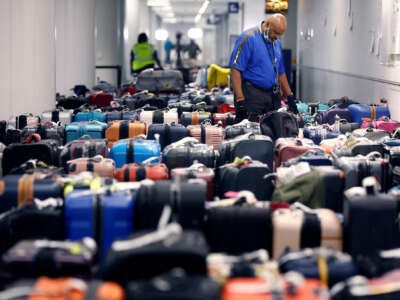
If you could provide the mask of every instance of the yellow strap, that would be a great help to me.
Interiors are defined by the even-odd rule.
[[[320,257],[317,260],[319,273],[321,282],[325,285],[328,286],[328,266],[325,259],[324,259]]]
[[[374,120],[376,119],[376,108],[373,104],[371,107],[371,119]]]

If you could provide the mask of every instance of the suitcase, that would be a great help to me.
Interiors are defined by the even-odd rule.
[[[357,123],[352,122],[352,123],[347,122],[347,120],[340,120],[339,127],[339,132],[342,134],[344,134],[348,132],[353,132],[355,130],[360,128],[360,125]]]
[[[182,125],[178,124],[150,124],[148,130],[147,139],[152,140],[156,140],[156,134],[159,135],[158,139],[160,143],[162,150],[167,146],[180,140],[187,137],[189,134],[188,129]]]
[[[48,122],[52,122],[56,123],[60,122],[60,124],[64,125],[64,126],[72,122],[73,116],[73,110],[63,110],[55,109],[57,110],[43,112],[41,116],[41,120],[42,124],[44,124]]]
[[[75,122],[67,125],[65,129],[66,133],[66,143],[76,140],[80,138],[85,135],[89,136],[93,139],[104,139],[105,135],[105,131],[107,128],[107,124],[96,121],[92,121],[94,122]]]
[[[171,170],[171,178],[175,178],[179,177],[181,179],[201,179],[205,181],[207,185],[207,200],[211,202],[214,198],[214,192],[215,188],[214,184],[215,174],[213,168],[207,168],[204,164],[194,163],[193,165],[187,168],[176,168]]]
[[[299,133],[299,128],[298,123],[296,117],[292,114],[287,112],[271,111],[264,115],[260,123],[261,129],[262,134],[270,137],[274,141],[279,138],[286,137],[297,137]]]
[[[49,139],[57,141],[59,146],[61,146],[65,144],[65,126],[60,123],[56,124],[57,123],[45,122],[41,127],[41,135],[42,139],[46,140]]]
[[[209,168],[215,168],[215,163],[216,155],[214,150],[212,146],[207,145],[199,143],[196,139],[188,137],[170,145],[165,148],[163,152],[163,160],[166,164],[170,170],[177,168],[184,168],[189,167],[196,161],[203,164]]]
[[[341,132],[335,131],[331,128],[327,128],[319,126],[310,126],[305,128],[304,127],[303,134],[304,138],[312,139],[315,144],[319,145],[322,140],[327,139],[337,138]]]
[[[125,140],[120,140],[114,143],[110,151],[110,156],[115,162],[117,168],[121,168],[125,164],[141,162],[153,157],[161,157],[161,149],[160,144],[156,141],[152,140],[134,139],[123,139]]]
[[[183,112],[181,115],[180,119],[180,123],[185,126],[192,125],[197,125],[201,124],[206,120],[210,120],[211,122],[212,117],[210,113],[206,112]]]
[[[85,121],[88,122],[92,121],[96,121],[100,122],[105,123],[107,122],[106,115],[105,113],[95,110],[97,111],[83,112],[79,112],[75,115],[74,120],[74,122],[81,122]]]
[[[29,137],[35,134],[40,135],[38,136],[42,137],[42,127],[39,123],[39,125],[29,126],[25,126],[22,130],[21,138],[20,142],[22,143],[26,143],[24,142],[27,141],[28,137]]]
[[[309,113],[309,108],[308,104],[307,104],[303,102],[299,102],[301,103],[296,103],[297,109],[299,113]]]
[[[337,138],[322,140],[319,146],[321,148],[325,151],[326,154],[331,154],[332,151],[337,147],[342,147],[346,142],[348,138],[344,135],[339,135]]]
[[[299,209],[279,209],[273,212],[272,219],[272,257],[277,260],[284,253],[287,248],[292,251],[294,251],[309,247],[311,248],[320,247],[330,247],[338,251],[342,251],[342,226],[338,217],[332,210],[326,209],[318,209],[305,212]]]
[[[221,287],[218,283],[207,277],[203,276],[187,276],[178,270],[172,271],[164,275],[156,277],[151,280],[134,281],[129,283],[127,289],[127,295],[128,299],[178,299],[195,300],[199,299],[206,300],[220,300],[221,292]],[[164,283],[170,287],[166,290],[161,286],[159,285],[159,281]]]
[[[311,150],[304,153],[283,163],[281,166],[285,167],[289,167],[297,164],[301,162],[306,162],[311,166],[330,166],[332,165],[332,161],[330,158],[330,156],[324,153],[321,153],[321,151],[315,151]]]
[[[5,148],[3,154],[2,167],[4,175],[8,174],[14,168],[18,167],[22,164],[31,159],[37,159],[51,166],[58,166],[59,164],[58,159],[59,155],[58,150],[58,145],[57,141],[51,140],[43,140],[35,143],[23,144],[11,144]]]
[[[116,171],[114,175],[114,178],[121,182],[130,182],[141,181],[145,179],[149,179],[154,181],[163,180],[167,180],[169,177],[169,172],[167,167],[164,163],[159,163],[151,164],[151,160],[158,160],[158,157],[154,157],[142,163],[126,164]]]
[[[40,276],[60,277],[65,276],[75,276],[89,278],[91,275],[96,253],[96,246],[94,240],[85,237],[82,241],[73,242],[69,241],[35,240],[24,240],[19,242],[6,252],[3,256],[2,260],[6,271],[16,277],[32,277],[36,278]]]
[[[134,138],[140,135],[146,135],[146,124],[139,121],[133,121],[135,122],[127,121],[115,121],[106,129],[105,133],[105,137],[109,143],[110,149],[116,141],[129,138]]]
[[[129,121],[135,121],[139,119],[139,117],[137,113],[128,111],[111,111],[106,113],[106,117],[107,123],[114,121],[126,120]]]
[[[361,104],[353,104],[349,106],[348,107],[348,108],[352,115],[352,121],[360,124],[360,127],[363,122],[363,118],[369,118],[373,120],[378,119],[384,116],[390,118],[390,112],[388,107],[386,106],[365,105]]]
[[[194,230],[183,230],[178,224],[174,223],[156,231],[141,231],[134,234],[128,239],[114,242],[101,269],[101,273],[104,280],[112,280],[124,285],[134,280],[143,279],[149,281],[149,279],[167,272],[174,268],[179,268],[189,275],[199,275],[203,276],[207,275],[206,258],[208,251],[208,247],[206,241],[202,232]],[[131,272],[125,272],[128,268]]]
[[[179,119],[178,117],[178,113],[175,111],[142,111],[140,114],[140,121],[144,122],[147,126],[147,129],[150,124],[174,124],[172,123],[178,124]]]
[[[89,105],[99,107],[99,108],[104,107],[110,106],[110,104],[113,99],[113,95],[101,92],[99,93],[90,95],[89,98]]]
[[[35,198],[42,200],[49,198],[57,198],[61,196],[62,192],[61,184],[51,179],[41,179],[44,177],[39,174],[25,174],[23,175],[10,175],[4,176],[0,182],[0,214],[11,209],[11,208],[23,205],[31,204]]]
[[[215,150],[218,150],[219,145],[222,141],[224,136],[224,131],[222,127],[220,127],[209,125],[191,125],[187,127],[187,128],[189,132],[189,136],[196,138],[198,141],[204,144],[211,145],[213,146]]]
[[[138,191],[135,204],[134,225],[135,230],[154,230],[157,228],[164,206],[170,205],[177,222],[185,229],[190,229],[201,230],[204,224],[206,193],[206,183],[202,180],[194,179],[186,182],[172,181],[157,181],[152,184],[142,185]]]
[[[367,155],[372,152],[378,152],[382,155],[384,155],[386,151],[384,146],[380,142],[371,140],[367,138],[363,137],[350,137],[346,140],[345,140],[341,146],[336,146],[331,154],[338,156],[348,156]]]
[[[241,122],[231,126],[227,126],[225,129],[225,140],[232,139],[238,136],[249,133],[260,134],[261,134],[261,131],[260,124],[255,122],[251,122],[246,119],[242,121]]]
[[[67,194],[65,198],[64,209],[64,215],[67,238],[71,240],[80,240],[86,237],[90,237],[96,240],[100,256],[104,257],[114,240],[128,237],[134,231],[133,222],[134,206],[136,195],[128,191],[110,192],[101,193],[93,191],[74,191]]]
[[[327,124],[331,125],[334,124],[337,115],[340,119],[344,119],[348,121],[348,122],[352,122],[352,115],[349,109],[345,108],[340,108],[336,106],[333,106],[327,110],[319,111],[315,117],[315,121],[319,124]]]
[[[235,124],[235,115],[230,113],[223,114],[215,113],[213,116],[213,124],[217,125],[221,125],[224,129],[226,126],[230,126]]]
[[[300,251],[287,251],[279,257],[279,268],[282,273],[293,272],[297,272],[301,274],[306,278],[312,278],[321,280],[325,285],[330,287],[339,282],[347,280],[350,277],[358,275],[359,271],[356,265],[353,261],[350,255],[326,248],[319,248],[311,249],[307,248]],[[322,271],[323,264],[327,267],[325,271]]]
[[[24,114],[17,116],[10,119],[7,124],[7,129],[18,129],[22,130],[24,127],[29,126],[29,127],[36,126],[40,125],[40,118],[39,116],[35,116],[31,114]]]
[[[90,158],[95,156],[100,155],[105,158],[109,157],[108,141],[105,139],[92,139],[88,136],[84,136],[79,139],[69,143],[65,145],[63,149],[60,154],[60,166],[66,167],[68,161],[79,158],[84,157],[88,157]]]
[[[140,73],[137,79],[136,88],[138,91],[142,91],[146,90],[150,92],[159,93],[182,93],[184,90],[184,83],[183,76],[181,72],[176,70],[147,70]]]
[[[73,96],[65,97],[67,96],[62,96],[57,98],[57,102],[56,106],[68,110],[72,109],[76,109],[82,106],[83,105],[87,104],[87,99],[83,96]]]
[[[271,169],[269,166],[258,161],[247,160],[243,160],[243,163],[239,164],[232,163],[219,167],[217,174],[218,174],[217,179],[218,193],[220,198],[226,198],[225,193],[232,191],[251,191],[258,200],[270,200],[274,189],[274,185],[270,179],[264,179],[265,176],[271,173]]]
[[[312,140],[303,138],[304,139],[296,138],[281,138],[276,141],[275,146],[275,169],[279,167],[283,163],[304,153],[308,151],[315,151],[320,152],[321,148],[314,144]]]
[[[363,119],[363,124],[362,122],[361,128],[371,128],[383,130],[390,134],[392,134],[396,129],[396,128],[400,127],[400,123],[397,122],[392,120],[387,117],[382,117],[376,120],[367,119]]]
[[[68,174],[75,175],[87,171],[95,173],[101,177],[108,178],[113,178],[115,170],[115,163],[112,159],[104,158],[100,155],[91,158],[85,157],[78,158],[67,162],[67,166]]]
[[[345,96],[338,99],[332,99],[328,101],[328,105],[330,106],[334,106],[335,105],[338,107],[343,108],[347,108],[349,105],[354,104],[361,104],[357,102],[348,98],[349,97]]]
[[[362,129],[357,129],[352,132],[352,136],[357,137],[364,137],[370,139],[368,140],[379,142],[383,140],[383,139],[390,138],[390,134],[387,131],[378,129],[370,128],[360,128]]]
[[[325,104],[319,103],[308,103],[309,109],[309,113],[312,115],[316,114],[318,111],[322,111],[326,110],[330,108],[330,106]]]
[[[219,150],[220,155],[217,162],[217,166],[221,166],[227,163],[230,163],[234,161],[236,157],[242,158],[246,156],[250,157],[253,161],[259,161],[268,165],[272,170],[273,164],[273,143],[270,137],[265,136],[251,133],[249,133],[238,137],[234,139],[224,141],[220,143]]]

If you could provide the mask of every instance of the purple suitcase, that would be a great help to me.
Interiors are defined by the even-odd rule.
[[[349,109],[345,108],[340,108],[336,106],[334,106],[327,110],[319,111],[318,112],[315,118],[315,121],[320,124],[330,124],[330,125],[334,124],[335,120],[335,116],[338,115],[341,119],[345,119],[349,122],[352,122],[352,115]]]

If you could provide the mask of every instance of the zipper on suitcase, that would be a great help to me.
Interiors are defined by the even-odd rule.
[[[103,232],[102,228],[103,212],[103,195],[99,194],[95,194],[93,197],[93,236],[95,241],[97,242],[100,255],[99,256],[103,255],[102,250],[102,238]]]

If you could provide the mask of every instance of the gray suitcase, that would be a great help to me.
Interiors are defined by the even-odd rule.
[[[73,118],[73,110],[56,110],[52,111],[49,111],[43,112],[41,116],[41,120],[42,124],[44,124],[48,122],[53,122],[58,123],[59,121],[62,125],[66,125],[71,123]]]
[[[184,81],[183,76],[181,72],[176,70],[159,70],[155,71],[151,69],[143,71],[139,74],[136,85],[137,90],[141,91],[146,90],[150,92],[156,93],[161,92],[166,93],[164,92],[177,93],[182,93],[184,89]]]

